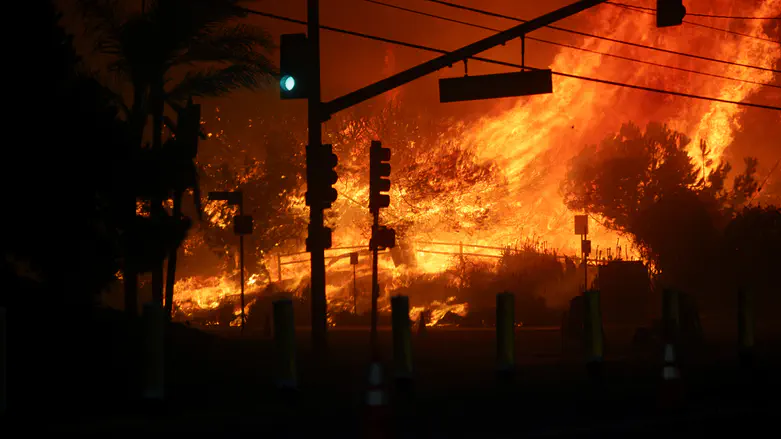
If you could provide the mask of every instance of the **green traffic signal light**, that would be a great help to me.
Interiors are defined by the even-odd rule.
[[[295,87],[296,86],[296,82],[295,78],[289,75],[284,75],[286,76],[283,76],[280,82],[281,87],[284,91],[288,92],[292,91]]]

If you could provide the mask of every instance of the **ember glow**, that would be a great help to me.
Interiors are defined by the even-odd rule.
[[[570,158],[586,145],[599,142],[606,134],[614,133],[623,122],[632,121],[641,126],[651,121],[661,121],[691,137],[692,158],[703,160],[697,148],[701,139],[707,141],[714,167],[740,128],[740,116],[745,109],[734,105],[662,95],[554,76],[554,94],[520,98],[510,110],[472,122],[455,123],[427,137],[425,145],[413,140],[403,144],[385,144],[393,150],[391,205],[382,215],[382,221],[396,228],[399,247],[394,256],[386,251],[380,255],[381,311],[389,312],[389,294],[412,283],[417,276],[444,273],[456,264],[462,251],[469,258],[486,262],[496,261],[501,248],[521,245],[531,239],[542,247],[577,257],[580,253],[580,237],[573,234],[573,213],[566,208],[558,191]],[[691,26],[656,29],[654,16],[602,5],[585,13],[592,26],[584,31],[616,39],[772,69],[781,55],[778,43],[746,38]],[[591,53],[562,49],[551,64],[553,71],[736,101],[749,100],[763,91],[761,85],[718,79],[615,59]],[[340,157],[338,200],[329,214],[328,225],[334,229],[334,247],[367,246],[370,223],[368,211],[368,146],[375,133],[359,128],[372,122],[364,120],[346,124],[334,136],[344,142],[333,144]],[[238,316],[238,274],[231,269],[220,275],[187,277],[176,282],[175,306],[183,318],[233,302]],[[708,62],[624,45],[593,38],[581,38],[582,48],[763,83],[772,82],[773,72]],[[268,284],[282,277],[285,289],[299,293],[309,280],[308,254],[284,258],[285,265],[278,267],[277,253],[260,255],[263,267],[247,266],[247,309]],[[330,313],[353,310],[353,270],[347,254],[355,249],[327,250],[327,293]],[[424,307],[432,312],[429,325],[435,325],[448,311],[464,316],[470,306],[454,297],[422,304],[411,296],[411,319],[416,320]],[[619,240],[626,256],[636,257],[626,239],[590,221],[592,248],[614,248]],[[369,302],[369,253],[362,249],[356,275],[360,280],[359,312],[366,312]],[[781,0],[743,2],[742,14],[758,16],[781,15]],[[214,227],[227,228],[236,209],[208,202],[205,210]],[[734,23],[731,29],[766,39],[762,20]],[[289,195],[286,210],[306,218],[303,190]],[[698,12],[731,10],[731,1],[696,2]],[[243,178],[253,178],[252,172],[275,172],[259,164]],[[282,243],[280,253],[302,252],[288,243]],[[724,23],[711,23],[704,19],[697,22],[724,27]],[[209,133],[211,143],[223,133]],[[397,262],[406,255],[412,258],[406,263]]]

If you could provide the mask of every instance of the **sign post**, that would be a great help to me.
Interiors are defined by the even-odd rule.
[[[353,268],[353,287],[354,309],[354,315],[358,316],[357,309],[357,297],[356,274],[356,267],[358,263],[358,253],[353,251],[350,255],[350,263]]]
[[[588,277],[587,270],[588,256],[591,251],[591,241],[587,239],[588,231],[588,215],[575,215],[575,234],[581,236],[581,250],[583,255],[584,275],[584,292],[588,290]]]
[[[209,192],[208,197],[210,201],[225,201],[230,205],[238,205],[240,214],[234,217],[234,234],[239,235],[240,247],[240,301],[241,309],[240,313],[241,323],[241,330],[243,334],[245,326],[245,293],[244,270],[244,235],[252,234],[253,228],[253,219],[251,215],[245,215],[243,208],[243,193],[240,191],[222,191],[218,192]]]

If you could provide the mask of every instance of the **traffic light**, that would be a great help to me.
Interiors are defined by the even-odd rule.
[[[308,230],[308,236],[305,241],[306,251],[311,252],[314,244],[320,244],[323,249],[328,249],[332,247],[332,230],[328,227],[323,227],[318,230],[317,228],[310,224]]]
[[[378,250],[383,250],[387,248],[395,248],[395,230],[391,228],[384,226],[379,226],[377,230],[375,235],[370,242],[370,247],[372,250],[376,244]]]
[[[308,40],[305,33],[299,33],[297,34],[285,34],[281,35],[280,44],[280,95],[281,99],[304,99],[308,97],[307,93],[308,79],[309,73],[307,68],[308,48]]]
[[[389,179],[391,168],[389,163],[391,152],[389,148],[382,147],[380,141],[372,141],[370,149],[370,197],[369,208],[373,211],[390,206],[390,196],[382,193],[390,190],[391,183]]]
[[[307,164],[307,191],[305,195],[306,205],[313,207],[325,209],[330,208],[337,198],[337,193],[336,189],[332,187],[338,180],[338,176],[335,169],[338,164],[338,157],[334,154],[332,145],[328,144],[318,147],[307,146],[306,156]]]
[[[686,9],[681,0],[657,0],[657,7],[656,11],[657,23],[657,27],[665,27],[681,25],[686,14]]]

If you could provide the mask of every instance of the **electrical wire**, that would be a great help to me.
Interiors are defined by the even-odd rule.
[[[770,84],[704,72],[641,60],[629,57],[602,52],[571,45],[528,36],[524,36],[528,40],[535,41],[600,55],[644,64],[675,70],[729,80],[781,89],[779,85]],[[367,2],[419,15],[485,30],[500,32],[501,29],[471,23],[420,11],[387,3],[376,0],[364,0]]]
[[[720,28],[686,20],[682,20],[683,23],[694,26],[723,32],[739,36],[758,40],[777,44],[781,44],[781,41],[778,41],[766,38],[759,37],[726,29]],[[655,12],[651,12],[637,8],[637,7],[615,3],[607,2],[607,4],[627,9],[632,11],[650,15],[655,15]]]
[[[709,14],[691,13],[687,11],[686,16],[723,19],[754,20],[781,20],[781,17],[767,17],[745,16],[738,16],[716,15]],[[654,12],[655,14],[656,9],[647,7],[639,6],[628,4],[609,1],[608,0],[607,4],[624,7],[632,8]]]
[[[469,11],[489,16],[511,20],[519,22],[524,22],[529,21],[514,17],[453,3],[440,0],[425,0],[427,1],[458,9]],[[589,37],[641,47],[653,50],[664,50],[629,42],[609,38],[555,26],[549,24],[548,28]],[[692,22],[684,20],[683,22],[693,25],[729,33],[745,37],[773,43],[781,45],[781,42],[769,39],[741,33]],[[643,13],[651,14],[646,11],[639,10],[629,7],[628,9]],[[694,55],[671,51],[670,52],[685,56],[692,56]],[[709,59],[718,62],[727,62],[722,60],[717,60]],[[704,58],[698,56],[693,56],[699,58]]]
[[[551,72],[555,75],[593,82],[646,91],[677,96],[749,107],[781,111],[781,107],[745,102],[734,101],[679,92],[671,91],[601,79],[582,76],[559,72]],[[320,25],[321,29],[371,40],[442,54],[451,53],[446,50],[431,47],[367,34],[328,26]],[[307,25],[306,21],[255,10],[240,8],[246,13],[298,24]],[[525,68],[535,70],[541,70],[532,67],[476,56],[471,59],[492,64],[506,66],[520,69]]]

